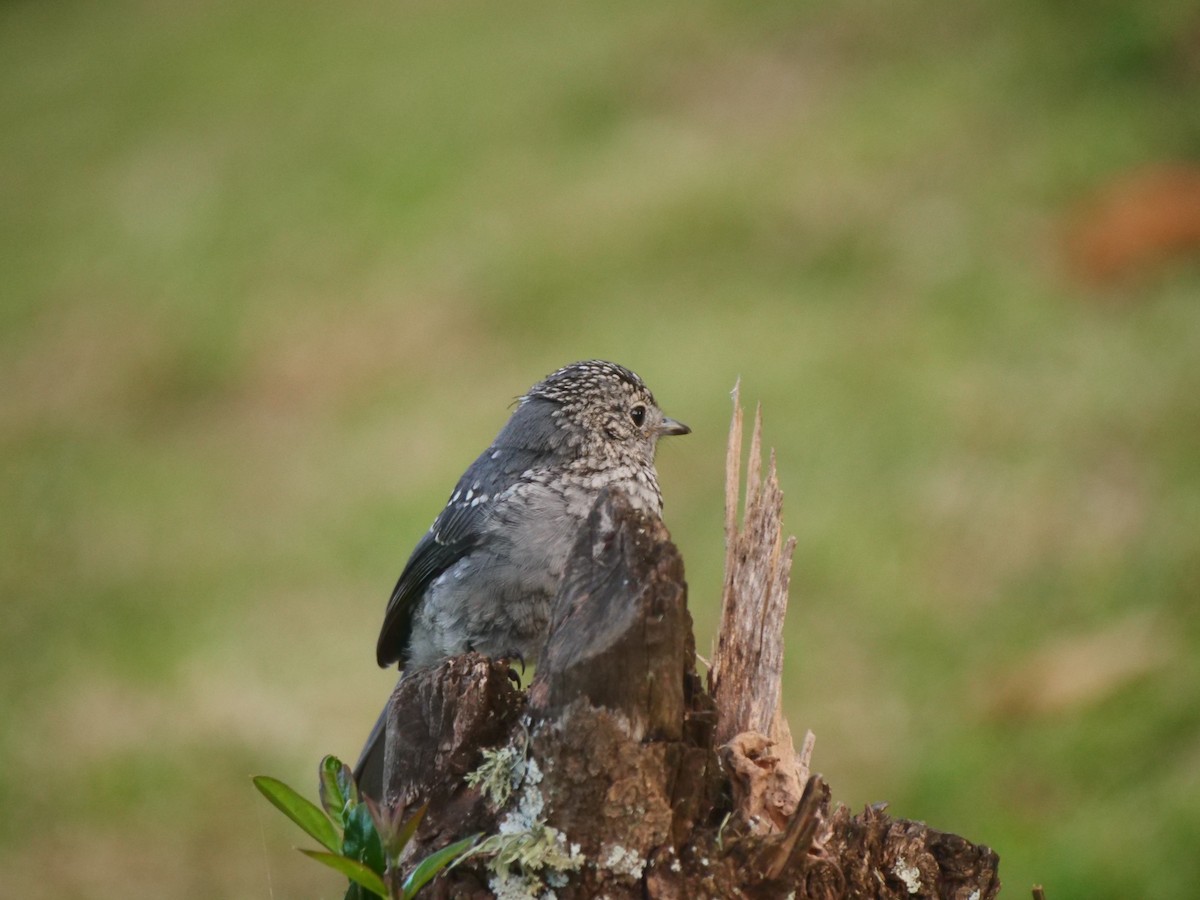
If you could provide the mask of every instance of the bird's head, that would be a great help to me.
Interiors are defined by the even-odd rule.
[[[652,464],[658,439],[664,436],[688,434],[691,428],[665,415],[640,377],[622,366],[602,360],[589,360],[571,364],[556,371],[533,387],[521,400],[522,404],[535,400],[546,401],[553,406],[550,415],[567,435],[567,445],[580,454],[601,453],[610,458],[626,459]]]

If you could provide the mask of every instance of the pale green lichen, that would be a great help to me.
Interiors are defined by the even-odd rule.
[[[504,807],[514,792],[524,779],[526,766],[525,748],[511,745],[500,748],[483,751],[484,760],[478,768],[467,774],[465,781],[470,787],[477,788],[497,808]]]
[[[476,846],[470,855],[486,858],[490,889],[501,900],[554,900],[553,888],[565,886],[567,872],[579,869],[585,861],[577,844],[569,845],[565,835],[543,821],[544,800],[538,785],[542,779],[542,774],[535,760],[528,760],[523,746],[485,752],[485,762],[467,777],[468,784],[477,787],[499,808],[508,804],[515,794],[517,804],[500,820],[499,833],[486,838]]]

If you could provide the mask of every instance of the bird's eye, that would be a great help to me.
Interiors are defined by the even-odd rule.
[[[641,427],[645,419],[646,411],[646,406],[639,404],[632,408],[630,414],[632,420],[636,426]]]

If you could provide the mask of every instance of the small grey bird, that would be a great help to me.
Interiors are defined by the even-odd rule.
[[[433,665],[446,658],[474,650],[491,657],[535,661],[546,637],[550,606],[579,530],[604,487],[623,488],[636,508],[661,515],[662,499],[654,463],[657,441],[661,436],[689,434],[689,427],[664,415],[639,376],[612,362],[593,360],[571,364],[549,375],[517,400],[517,408],[497,437],[460,478],[446,505],[412,553],[389,599],[377,645],[377,661],[382,668],[397,662],[406,673]],[[374,798],[382,794],[383,730],[385,716],[380,716],[355,770],[361,788]]]

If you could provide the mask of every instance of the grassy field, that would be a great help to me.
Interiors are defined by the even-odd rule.
[[[1045,882],[1050,899],[1196,896],[1200,840],[1200,268],[1182,261],[1099,287],[1082,285],[1063,260],[1063,235],[1081,203],[1126,169],[1200,157],[1200,22],[1190,2],[717,3],[396,4],[5,4],[0,10],[0,818],[0,897],[339,897],[339,881],[292,851],[292,830],[250,788],[256,772],[311,786],[323,752],[353,757],[393,682],[373,662],[373,644],[391,582],[460,472],[503,424],[511,398],[560,364],[597,355],[630,365],[695,434],[663,445],[659,464],[669,524],[686,560],[701,648],[711,642],[721,575],[721,471],[732,384],[764,406],[767,441],[778,449],[787,525],[797,536],[786,693],[792,728],[817,733],[816,766],[849,806],[889,799],[892,811],[996,847],[1008,897]]]

